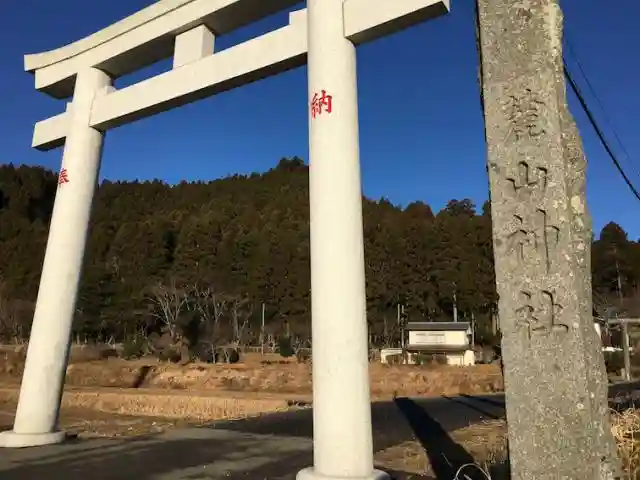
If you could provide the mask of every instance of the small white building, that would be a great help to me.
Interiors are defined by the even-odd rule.
[[[475,356],[471,342],[472,331],[470,322],[408,322],[406,326],[405,335],[403,339],[404,349],[407,354],[407,363],[414,363],[417,355],[440,355],[445,357],[448,365],[466,366],[475,364]]]

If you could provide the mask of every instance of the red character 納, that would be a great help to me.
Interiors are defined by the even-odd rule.
[[[327,94],[325,90],[321,90],[321,94],[315,93],[312,99],[311,104],[311,114],[313,119],[318,115],[322,114],[323,110],[330,114],[332,111],[332,96]]]

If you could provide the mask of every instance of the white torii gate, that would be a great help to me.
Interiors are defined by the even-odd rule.
[[[161,0],[84,39],[52,51],[25,56],[25,69],[35,74],[35,88],[59,99],[73,97],[65,112],[35,124],[32,146],[43,151],[64,145],[64,151],[17,410],[13,430],[0,433],[0,447],[28,447],[62,442],[66,436],[57,425],[70,344],[70,335],[86,241],[91,205],[98,178],[104,134],[109,129],[308,63],[309,126],[314,445],[314,467],[300,472],[298,478],[370,479],[387,477],[374,469],[368,368],[366,308],[359,152],[355,46],[449,12],[449,0],[307,0],[307,8],[290,13],[289,25],[215,54],[214,38],[300,2],[297,0]],[[168,57],[173,57],[173,70],[117,91],[112,85],[113,79]]]

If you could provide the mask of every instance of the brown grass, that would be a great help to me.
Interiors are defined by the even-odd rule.
[[[129,361],[112,357],[113,351],[106,347],[81,347],[75,346],[72,350],[65,384],[72,386],[129,388],[134,387],[205,391],[214,390],[260,392],[271,392],[310,395],[312,390],[311,365],[275,355],[246,354],[240,364],[198,364],[178,365],[161,362],[154,358]],[[471,367],[459,367],[432,365],[424,366],[394,366],[372,363],[370,367],[371,389],[372,396],[377,399],[391,398],[392,396],[478,394],[502,391],[503,385],[499,368],[494,365],[478,365]],[[15,350],[6,350],[0,354],[0,384],[18,384],[23,371],[26,348]]]
[[[123,390],[112,391],[101,389],[100,390],[84,391],[71,390],[64,393],[62,401],[62,408],[81,409],[113,414],[152,417],[161,417],[167,419],[178,419],[192,421],[207,421],[244,418],[261,414],[288,410],[295,403],[286,398],[231,397],[208,395],[192,395],[170,392],[155,391],[151,392]],[[16,403],[18,391],[13,389],[1,389],[0,394],[0,403]]]
[[[458,430],[451,434],[452,440],[462,446],[473,458],[477,466],[490,473],[493,480],[508,478],[507,426],[505,420],[492,420]],[[640,478],[640,409],[631,409],[620,413],[612,412],[612,430],[618,447],[618,451],[622,464],[624,478],[636,480]],[[428,458],[422,446],[416,441],[411,441],[390,448],[376,454],[376,462],[379,467],[394,470],[402,471],[419,475],[434,475]]]
[[[630,409],[620,413],[612,412],[612,431],[617,442],[619,455],[623,465],[623,470],[628,478],[633,479],[640,479],[640,410],[636,409]]]
[[[311,366],[306,364],[276,364],[256,366],[244,364],[224,365],[191,364],[183,366],[153,362],[143,363],[111,359],[104,361],[71,364],[67,371],[67,384],[76,386],[129,387],[136,385],[149,388],[177,389],[203,391],[216,390],[302,394],[312,394]],[[371,391],[373,398],[389,398],[393,396],[479,394],[502,391],[502,379],[498,367],[487,365],[461,368],[444,366],[438,367],[400,366],[391,367],[373,363],[370,369]]]
[[[410,396],[414,395],[427,396],[469,394],[482,394],[503,391],[503,382],[499,367],[495,365],[478,365],[467,367],[461,367],[441,365],[420,366],[406,365],[400,365],[392,366],[376,363],[370,365],[371,390],[374,397],[385,397],[391,393],[397,396]]]
[[[25,355],[26,353],[24,348],[18,348],[13,350],[4,349],[0,350],[0,374],[6,377],[13,377],[20,376],[24,368]]]
[[[452,440],[464,448],[474,459],[477,465],[487,471],[494,470],[494,478],[503,478],[495,471],[497,467],[505,463],[507,452],[506,423],[502,420],[490,420],[455,431],[451,435]],[[375,457],[376,464],[383,469],[401,471],[418,475],[434,475],[429,459],[422,445],[416,441],[409,441],[377,453]],[[451,459],[452,463],[456,465],[456,459]]]
[[[63,429],[71,434],[75,434],[82,438],[101,438],[128,437],[160,433],[171,428],[189,426],[190,423],[180,420],[157,417],[119,415],[72,407],[65,407],[61,409],[60,424]],[[13,422],[13,414],[16,406],[15,402],[8,402],[0,401],[0,429],[8,429]]]

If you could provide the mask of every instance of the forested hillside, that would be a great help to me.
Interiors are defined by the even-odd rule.
[[[221,320],[220,333],[237,339],[242,325],[245,343],[257,337],[263,303],[267,327],[276,334],[286,328],[303,337],[309,336],[310,312],[308,197],[308,171],[301,159],[283,159],[267,173],[170,186],[162,182],[104,182],[97,191],[74,332],[82,338],[122,338],[158,328],[163,306],[180,307],[177,316],[197,311]],[[430,207],[418,201],[400,209],[383,199],[364,203],[368,316],[375,336],[381,340],[395,322],[397,303],[405,304],[410,320],[451,318],[455,292],[460,318],[476,318],[480,336],[487,334],[496,299],[493,270],[490,211],[487,203],[477,212],[471,200],[453,200],[435,216]],[[27,335],[33,310],[56,187],[56,174],[39,167],[0,166],[0,335],[6,339]],[[620,226],[608,224],[593,248],[594,289],[598,305],[621,305],[618,293],[621,287],[623,309],[632,308],[640,280],[640,243],[628,240]],[[186,297],[215,299],[207,310],[178,299]]]

